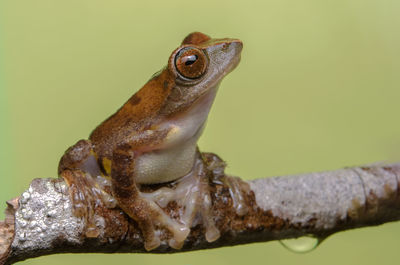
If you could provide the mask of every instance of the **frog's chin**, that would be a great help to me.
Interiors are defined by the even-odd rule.
[[[215,98],[219,85],[220,81],[219,81],[214,84],[208,89],[201,94],[194,102],[192,107],[190,108],[204,108],[207,112],[208,113]]]
[[[207,117],[212,105],[218,89],[218,83],[216,85],[203,92],[200,96],[191,103],[188,108],[181,112],[177,115],[170,117],[169,122],[170,122],[181,128],[185,131],[186,136],[184,137],[185,139],[193,137],[198,132],[200,137],[201,132],[200,128],[202,128],[206,121]]]
[[[212,85],[209,89],[208,89],[204,91],[194,100],[189,104],[188,105],[189,107],[181,114],[179,116],[183,115],[187,117],[192,117],[192,119],[196,119],[198,124],[204,122],[207,117],[216,95],[218,88],[220,82],[219,81]]]

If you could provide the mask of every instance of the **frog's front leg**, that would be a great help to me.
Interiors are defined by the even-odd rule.
[[[121,145],[113,152],[111,171],[113,194],[120,207],[126,214],[137,222],[142,232],[144,238],[146,250],[151,250],[160,246],[160,238],[155,232],[155,225],[166,228],[174,235],[170,242],[170,246],[177,248],[182,245],[190,231],[190,229],[183,224],[181,224],[172,219],[152,200],[145,197],[140,191],[135,180],[135,163],[140,155],[140,152],[134,150],[128,145]]]
[[[249,210],[245,195],[250,192],[248,185],[238,178],[226,176],[224,170],[226,165],[224,161],[216,155],[211,153],[200,153],[197,149],[194,165],[191,171],[185,176],[175,181],[172,188],[163,187],[152,193],[143,193],[147,198],[156,202],[162,207],[166,207],[169,202],[175,202],[182,210],[180,213],[180,221],[189,228],[202,224],[205,231],[205,238],[208,242],[212,242],[216,240],[220,237],[220,232],[216,225],[216,216],[213,209],[212,198],[210,192],[210,187],[214,185],[220,185],[226,187],[229,191],[232,201],[232,206],[238,216],[244,216]]]
[[[212,242],[216,240],[220,237],[220,232],[215,224],[212,206],[212,199],[210,193],[210,178],[208,170],[200,152],[197,150],[195,163],[191,172],[186,177],[179,181],[176,187],[175,200],[185,209],[182,218],[183,222],[190,227],[192,227],[200,223],[205,227],[205,237],[208,242]]]
[[[210,179],[212,172],[208,168],[207,162],[203,159],[202,154],[198,151],[196,151],[194,164],[191,170],[187,175],[180,178],[172,183],[173,188],[169,188],[163,187],[152,193],[142,193],[148,199],[155,202],[162,207],[166,207],[168,203],[173,201],[182,209],[179,219],[188,229],[202,223],[205,230],[205,237],[208,242],[212,242],[216,240],[220,237],[220,232],[216,226],[215,221],[215,217],[212,206],[212,199],[210,193]],[[179,248],[183,245],[179,245],[177,241],[175,246]]]

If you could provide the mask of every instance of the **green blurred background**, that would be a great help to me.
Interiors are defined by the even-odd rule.
[[[65,1],[43,0],[0,0],[0,112],[0,202],[19,195],[34,177],[55,177],[58,160],[66,148],[82,138],[86,138],[92,129],[115,110],[165,64],[170,53],[190,31],[202,31],[214,37],[236,37],[242,39],[245,45],[240,66],[224,80],[209,119],[208,127],[200,142],[201,149],[215,152],[229,162],[228,172],[249,179],[253,178],[333,169],[385,160],[400,160],[400,124],[398,116],[400,109],[400,2],[396,0],[381,0],[290,1],[284,0],[242,1],[137,1],[73,0]],[[93,254],[57,255],[28,260],[23,264],[188,264],[352,264],[398,264],[400,222],[362,229],[335,234],[310,254],[293,254],[274,242],[171,255],[123,254],[109,255]]]

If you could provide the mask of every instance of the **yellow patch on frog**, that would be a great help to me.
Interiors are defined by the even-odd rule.
[[[165,143],[171,143],[175,141],[176,140],[180,139],[180,134],[182,134],[182,129],[178,126],[171,126],[171,128],[169,129],[165,139]]]
[[[111,163],[112,163],[110,159],[106,158],[103,158],[102,160],[102,164],[104,169],[107,174],[107,176],[110,176],[111,174]]]

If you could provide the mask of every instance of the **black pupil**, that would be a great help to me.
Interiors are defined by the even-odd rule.
[[[198,56],[196,55],[188,55],[190,56],[185,56],[185,64],[186,66],[191,65],[198,59]]]

